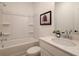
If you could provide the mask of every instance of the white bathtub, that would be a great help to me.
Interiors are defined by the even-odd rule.
[[[27,54],[25,51],[30,47],[37,45],[38,45],[38,40],[31,38],[27,39],[19,39],[15,40],[17,39],[14,40],[6,41],[3,43],[4,47],[5,48],[2,48],[2,44],[0,44],[0,56],[10,56],[10,55],[14,56],[18,55],[18,56]]]

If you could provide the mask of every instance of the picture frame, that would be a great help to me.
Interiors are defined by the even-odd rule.
[[[47,12],[40,14],[40,25],[51,25],[51,11],[47,11]]]

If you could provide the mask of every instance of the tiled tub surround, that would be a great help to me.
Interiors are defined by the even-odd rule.
[[[0,6],[0,17],[1,15],[0,20],[0,32],[3,32],[5,40],[6,38],[8,42],[10,40],[20,39],[32,37],[34,37],[34,28],[33,24],[34,26],[33,21],[33,4],[30,2],[3,2],[5,3],[1,3]],[[3,4],[6,4],[6,6],[3,6]]]
[[[37,45],[38,45],[38,41],[36,39],[32,38],[28,38],[24,39],[16,39],[18,40],[14,39],[16,40],[11,40],[6,42],[6,41],[2,43],[0,43],[0,56],[16,56],[27,55],[26,50],[30,47]],[[2,45],[3,43],[4,47],[2,49]]]
[[[74,39],[70,40],[74,43],[75,43],[75,46],[68,46],[62,45],[52,40],[54,39],[51,39],[55,37],[52,36],[48,36],[50,37],[42,37],[41,36],[40,41],[42,41],[46,43],[51,46],[56,48],[67,53],[75,56],[79,56],[79,40]],[[53,53],[52,50],[51,53]],[[50,47],[49,49],[51,49]],[[63,40],[64,40],[64,39],[63,38]],[[67,44],[67,43],[66,42],[66,44]],[[42,46],[43,46],[43,45],[42,44]],[[47,48],[48,48],[48,47],[47,46]]]
[[[0,20],[0,32],[3,32],[5,34],[4,37],[4,38],[2,44],[0,40],[0,55],[4,56],[5,55],[21,55],[25,54],[25,51],[30,47],[36,45],[37,40],[35,40],[33,39],[34,37],[34,33],[33,18],[33,3],[29,2],[3,2],[5,3],[1,3],[0,6],[0,17],[1,15]],[[3,4],[6,4],[6,6],[3,6]],[[2,48],[2,45],[4,45],[4,48]],[[6,42],[4,39],[7,39]],[[31,38],[32,38],[32,39],[28,39]]]

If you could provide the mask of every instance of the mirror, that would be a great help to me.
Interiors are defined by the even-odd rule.
[[[56,2],[55,5],[55,29],[62,31],[69,30],[69,31],[72,30],[73,31],[78,30],[79,32],[79,3],[77,2]]]

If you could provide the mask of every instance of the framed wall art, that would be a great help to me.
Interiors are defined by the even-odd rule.
[[[51,11],[47,11],[49,12],[46,12],[42,14],[40,14],[40,25],[51,25]]]

